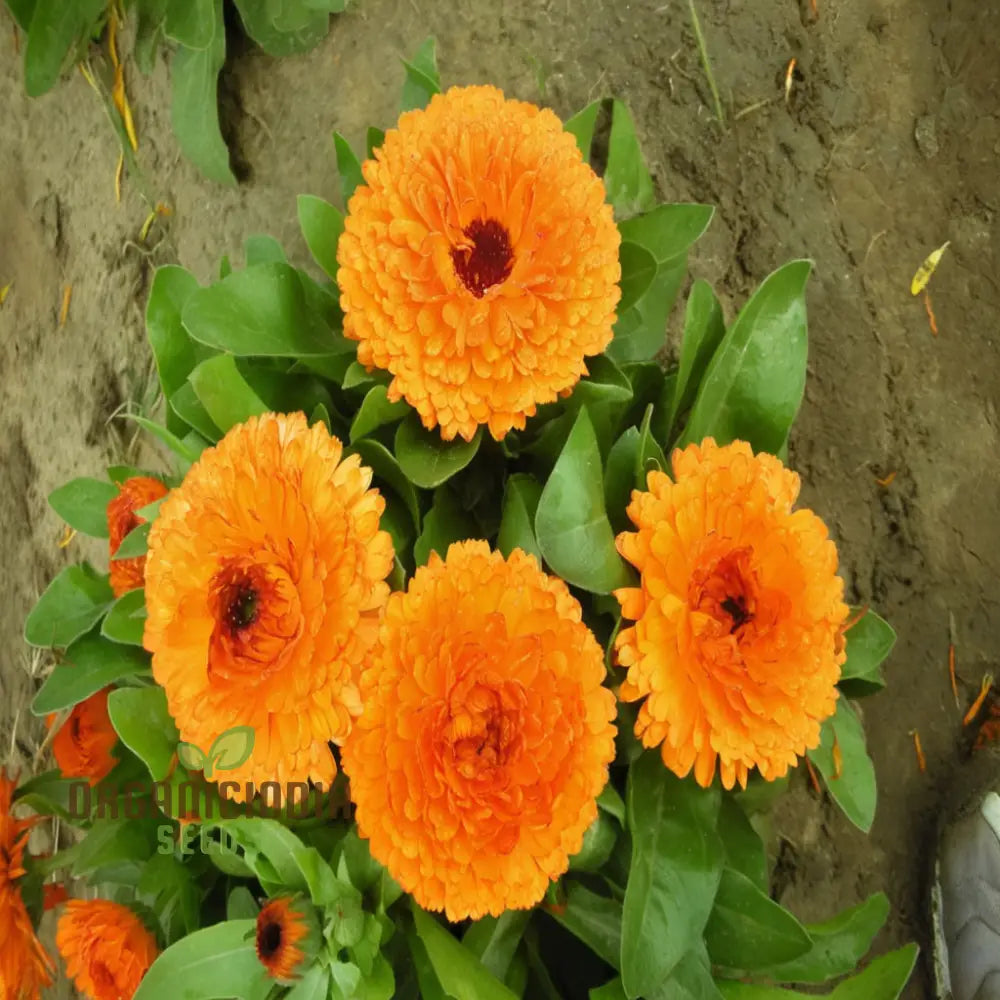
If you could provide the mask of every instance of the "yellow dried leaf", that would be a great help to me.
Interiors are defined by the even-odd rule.
[[[0,289],[0,305],[4,305],[3,304],[12,286],[12,283],[9,283],[1,288]]]
[[[911,282],[911,294],[916,297],[924,290],[940,261],[946,249],[950,245],[950,241],[946,241],[943,245],[932,252],[917,270]]]
[[[148,214],[139,232],[139,241],[144,242],[148,235],[153,223],[156,219],[157,213],[154,211]]]
[[[72,293],[72,285],[66,285],[63,294],[59,325],[60,327],[64,326],[67,321]]]
[[[119,156],[115,174],[115,191],[116,203],[120,203],[121,199],[121,189],[124,165],[124,153],[122,152]]]

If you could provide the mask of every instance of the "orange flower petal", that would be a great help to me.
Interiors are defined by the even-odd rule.
[[[111,753],[118,741],[118,736],[110,720],[107,704],[111,688],[105,688],[76,705],[53,739],[52,748],[59,769],[66,778],[85,778],[94,786],[110,772],[118,761]],[[49,716],[45,722],[49,727],[54,720],[54,716]]]
[[[109,530],[109,557],[113,557],[128,534],[146,520],[137,515],[136,511],[160,499],[167,494],[168,488],[160,481],[151,477],[133,477],[119,485],[119,494],[108,503],[107,518]],[[110,559],[110,582],[115,596],[119,597],[130,590],[142,587],[144,582],[145,557],[119,560]]]

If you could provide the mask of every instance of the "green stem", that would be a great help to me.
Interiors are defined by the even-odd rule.
[[[714,102],[716,117],[720,124],[725,124],[725,118],[720,98],[712,70],[704,37],[696,9],[694,0],[688,0],[691,19],[697,42],[701,61]]]

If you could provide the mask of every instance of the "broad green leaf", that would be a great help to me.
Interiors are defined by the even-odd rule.
[[[80,813],[87,809],[87,804],[80,796],[80,779],[65,778],[57,768],[37,775],[21,784],[15,789],[14,800],[28,807],[42,816],[58,816],[78,823],[88,817]]]
[[[249,269],[260,265],[274,263],[287,263],[287,257],[281,243],[271,236],[264,234],[254,234],[247,237],[244,244],[245,267]]]
[[[146,862],[156,851],[156,819],[148,820],[97,818],[79,845],[72,868],[74,876],[82,877],[116,865]]]
[[[104,0],[36,0],[28,34],[25,58],[24,82],[28,97],[39,97],[55,85],[71,50],[89,37],[106,9]]]
[[[767,854],[763,841],[751,824],[742,807],[730,793],[723,793],[720,808],[718,830],[724,846],[727,867],[741,873],[762,891],[768,891],[769,877]]]
[[[254,416],[266,413],[269,409],[249,385],[239,371],[234,358],[231,354],[220,354],[199,364],[188,377],[196,395],[215,425],[224,433]]]
[[[200,452],[189,444],[186,439],[182,439],[161,425],[144,417],[134,415],[129,417],[145,430],[163,443],[185,463],[190,464],[196,461]]]
[[[303,847],[293,851],[293,857],[306,882],[311,900],[319,907],[325,907],[343,900],[351,900],[360,903],[361,897],[359,892],[350,885],[339,880],[330,866],[315,847]]]
[[[544,907],[544,911],[585,944],[599,957],[617,970],[621,968],[622,936],[622,905],[617,900],[598,895],[577,882],[571,882],[567,885],[565,903]]]
[[[722,997],[712,977],[710,961],[703,945],[700,945],[683,956],[662,986],[649,995],[648,1000],[722,1000]]]
[[[147,676],[150,672],[148,654],[135,647],[111,642],[94,635],[87,635],[73,643],[67,650],[62,660],[52,671],[34,698],[31,708],[33,714],[41,716],[73,706],[98,691],[126,677],[137,675]]]
[[[377,380],[377,373],[374,371],[370,372],[362,365],[358,362],[354,361],[350,365],[345,373],[342,384],[342,388],[346,390],[371,384]]]
[[[586,408],[581,408],[569,437],[542,492],[535,519],[535,529],[539,548],[546,562],[555,573],[571,584],[595,593],[608,593],[629,583],[629,574],[615,547],[614,536],[605,509],[601,457],[593,427]]]
[[[653,471],[669,471],[669,465],[660,444],[654,439],[651,426],[654,410],[653,404],[648,404],[639,432],[634,473],[634,483],[636,488],[640,490],[646,490],[648,483],[648,472]]]
[[[841,680],[852,678],[874,679],[877,683],[881,681],[881,665],[891,652],[896,640],[896,634],[890,625],[875,613],[869,610],[846,632],[846,660],[841,669]]]
[[[212,32],[209,44],[200,48],[178,47],[171,64],[172,92],[171,114],[174,133],[183,152],[207,178],[225,184],[235,184],[236,180],[229,166],[229,152],[222,137],[219,125],[217,94],[218,76],[224,62],[226,48],[222,0],[199,0],[199,3],[210,3],[212,11],[211,24]],[[174,5],[183,5],[187,0],[171,0]]]
[[[482,428],[479,428],[471,441],[457,439],[447,442],[443,440],[437,430],[428,431],[422,425],[419,415],[413,410],[398,428],[395,436],[394,449],[400,467],[408,479],[417,487],[431,489],[440,485],[467,466],[475,456],[482,438]]]
[[[443,560],[446,556],[449,546],[453,543],[478,537],[477,525],[469,513],[464,510],[454,493],[447,487],[440,487],[434,491],[433,505],[424,518],[422,531],[414,546],[414,558],[417,566],[426,565],[432,551],[437,553]]]
[[[351,828],[341,840],[338,852],[340,861],[351,884],[361,892],[366,892],[378,883],[384,870],[382,865],[371,856],[368,841],[359,837],[355,828]]]
[[[239,885],[231,890],[227,899],[226,910],[226,919],[230,921],[235,920],[256,920],[260,909],[253,895],[246,886]]]
[[[320,965],[313,965],[302,977],[285,995],[284,1000],[327,1000],[331,986],[331,974],[330,970]]]
[[[307,886],[302,872],[295,860],[295,853],[305,846],[297,836],[281,823],[273,819],[254,817],[238,817],[233,819],[223,819],[214,824],[222,831],[230,835],[246,853],[247,863],[254,867],[253,856],[262,856],[273,868],[283,887],[291,891],[306,890]]]
[[[136,18],[135,39],[133,46],[133,54],[137,66],[143,75],[149,75],[154,67],[156,54],[164,38],[165,17],[168,0],[147,0],[137,6],[135,13]]]
[[[625,804],[621,796],[610,781],[598,796],[597,802],[599,809],[614,817],[624,829],[626,823]]]
[[[217,771],[234,770],[246,762],[252,754],[255,741],[255,731],[252,726],[240,725],[226,730],[215,739],[208,754],[210,769]],[[212,776],[206,769],[206,777]]]
[[[640,245],[649,251],[661,266],[670,263],[685,255],[693,244],[703,235],[711,221],[714,211],[712,206],[693,203],[661,204],[642,214],[621,222],[620,227],[623,240]]]
[[[366,145],[367,155],[369,159],[374,158],[374,151],[382,145],[385,138],[385,134],[383,130],[370,126],[367,131],[366,138]]]
[[[688,299],[683,330],[679,371],[669,414],[669,426],[672,428],[677,417],[689,409],[695,398],[701,381],[709,364],[725,333],[725,325],[722,310],[711,286],[699,278],[693,283]]]
[[[864,902],[843,912],[833,919],[822,923],[806,925],[812,941],[811,949],[799,958],[768,970],[769,977],[784,982],[818,983],[852,972],[857,968],[889,914],[889,902],[884,893],[879,892],[871,896]]]
[[[590,989],[588,995],[589,1000],[628,1000],[620,976],[599,987]]]
[[[220,439],[222,434],[197,395],[191,382],[187,381],[170,396],[167,418],[168,427],[178,418],[186,425],[197,432],[207,440],[214,443]]]
[[[145,622],[147,617],[144,589],[140,588],[124,593],[113,605],[101,624],[101,636],[115,642],[138,646],[142,645]]]
[[[194,866],[185,864],[171,854],[155,853],[144,863],[136,891],[137,900],[155,914],[159,921],[163,937],[167,945],[199,929],[200,908],[202,892],[194,873]]]
[[[337,260],[337,246],[344,227],[344,214],[324,199],[309,195],[299,195],[297,201],[298,219],[306,243],[315,261],[332,280],[336,280],[338,267]]]
[[[636,135],[634,122],[628,108],[620,101],[614,100],[612,104],[612,122],[609,140],[607,165],[604,174],[604,181],[607,192],[607,199],[614,208],[616,217],[625,218],[650,210],[655,205],[655,195],[652,179],[646,166]]]
[[[165,692],[160,687],[144,687],[140,688],[120,688],[111,692],[108,699],[108,709],[111,721],[122,742],[146,765],[154,781],[163,781],[169,772],[179,737],[176,726],[168,711]]]
[[[705,929],[705,939],[709,955],[714,965],[733,970],[757,971],[766,970],[804,955],[812,947],[808,933],[795,917],[773,900],[747,877],[727,867],[723,872],[712,912]]]
[[[623,981],[629,997],[640,997],[659,988],[685,954],[700,944],[722,875],[724,849],[716,829],[721,797],[718,789],[702,789],[692,781],[682,781],[665,768],[658,752],[647,751],[630,766],[626,799],[628,824],[632,839],[632,860],[623,908],[621,966]]]
[[[236,0],[236,4],[247,32],[268,55],[278,58],[308,51],[316,46],[327,35],[329,28],[329,15],[321,10],[313,9],[297,0],[271,0],[264,4],[257,0]],[[282,7],[298,15],[294,21],[287,16],[282,17]]]
[[[111,558],[113,561],[137,558],[145,555],[148,550],[148,541],[151,525],[147,522],[138,525],[129,532],[122,541]]]
[[[462,938],[462,944],[476,956],[488,971],[501,981],[505,981],[512,962],[531,916],[531,910],[507,910],[499,917],[485,917],[471,923]]]
[[[349,143],[339,132],[335,132],[333,136],[338,170],[341,181],[341,192],[346,211],[351,197],[357,187],[364,184],[364,180],[360,162]]]
[[[29,31],[32,19],[38,0],[6,0],[6,5],[18,27],[25,33]]]
[[[542,490],[541,484],[533,477],[525,474],[514,474],[508,478],[505,485],[501,523],[495,547],[507,558],[515,548],[519,548],[536,558],[541,566],[542,558],[535,535],[534,528],[535,517]]]
[[[205,49],[213,43],[215,33],[214,0],[168,0],[164,30],[167,37],[181,45],[193,49]]]
[[[807,339],[804,290],[811,267],[810,261],[796,260],[771,273],[746,305],[716,350],[703,379],[680,444],[696,443],[712,435],[720,445],[738,439],[748,441],[756,451],[776,452],[786,440],[802,399],[806,375]]]
[[[368,391],[358,409],[350,428],[349,439],[351,443],[366,436],[381,426],[401,420],[410,412],[410,408],[404,400],[390,402],[387,397],[388,390],[385,385],[377,384]]]
[[[106,510],[108,503],[118,495],[118,491],[113,483],[86,477],[81,477],[71,481],[53,491],[48,498],[48,503],[61,518],[74,529],[90,536],[98,538],[108,538],[108,530]]]
[[[365,438],[351,446],[350,451],[358,454],[364,464],[372,469],[375,477],[381,480],[401,498],[410,513],[415,529],[419,531],[421,526],[421,516],[418,497],[415,488],[405,474],[394,456],[379,442]]]
[[[569,870],[574,871],[597,872],[605,865],[613,850],[621,828],[614,818],[599,810],[593,821],[585,832],[580,850],[569,858]]]
[[[114,597],[106,577],[100,576],[87,564],[65,567],[45,590],[27,617],[24,636],[28,645],[44,647],[66,647],[90,630],[112,605]]]
[[[611,526],[616,533],[627,529],[632,526],[625,511],[630,502],[632,493],[636,486],[636,470],[639,464],[640,431],[636,426],[629,426],[613,445],[608,455],[604,475],[605,504]]]
[[[564,124],[565,130],[573,135],[580,150],[584,162],[589,163],[596,121],[603,101],[599,99],[591,103],[569,118]]]
[[[404,112],[425,107],[433,95],[440,92],[440,82],[436,62],[434,37],[430,37],[423,42],[411,61],[403,60],[406,76],[402,94],[400,110]]]
[[[829,791],[849,820],[866,833],[870,830],[875,815],[877,792],[874,766],[867,752],[863,727],[853,709],[845,698],[838,698],[836,714],[824,722],[821,728],[820,746],[808,752],[808,757],[821,773]],[[833,750],[835,742],[839,747],[841,761],[840,776],[836,777],[836,769]]]
[[[445,992],[458,1000],[517,1000],[516,995],[490,973],[476,955],[455,938],[433,917],[424,912],[417,904],[413,902],[412,910],[416,931],[426,950],[427,955],[436,976]]]
[[[232,920],[204,928],[178,941],[160,955],[145,974],[132,1000],[162,1000],[165,996],[177,1000],[223,1000],[237,995],[247,1000],[267,996],[272,983],[256,953],[254,920]]]
[[[622,313],[629,308],[645,294],[655,277],[658,265],[656,260],[648,250],[636,243],[622,242],[619,252],[621,269],[621,298],[617,307]]]

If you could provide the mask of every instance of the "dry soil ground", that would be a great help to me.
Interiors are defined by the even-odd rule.
[[[683,0],[463,0],[362,0],[334,22],[327,42],[309,55],[277,61],[233,42],[223,90],[225,121],[244,183],[230,190],[205,181],[181,157],[169,129],[169,75],[162,59],[150,79],[130,72],[145,188],[173,212],[142,247],[136,237],[147,210],[134,177],[116,206],[112,181],[118,150],[102,109],[83,78],[75,72],[49,96],[30,102],[24,95],[11,22],[0,13],[0,281],[13,286],[0,312],[0,562],[5,580],[0,610],[0,732],[15,761],[25,762],[40,728],[24,716],[33,684],[20,638],[23,616],[45,581],[81,548],[58,549],[61,527],[44,502],[48,492],[69,477],[96,473],[109,452],[108,417],[133,390],[147,361],[141,316],[152,264],[177,259],[203,279],[251,233],[268,232],[306,260],[294,217],[297,192],[338,198],[329,134],[335,127],[359,144],[368,123],[390,124],[403,74],[396,60],[433,33],[445,84],[492,81],[520,98],[549,104],[565,116],[600,94],[628,102],[663,197],[718,205],[711,231],[692,255],[691,271],[716,283],[732,311],[773,267],[796,255],[817,262],[810,288],[811,378],[791,451],[809,502],[828,520],[839,543],[849,596],[879,609],[900,632],[886,691],[863,705],[882,798],[870,837],[855,831],[798,776],[778,818],[785,841],[783,900],[807,919],[827,915],[883,886],[893,901],[892,921],[877,943],[879,951],[916,937],[926,951],[925,870],[939,803],[963,765],[961,720],[947,680],[948,614],[954,614],[962,699],[970,702],[984,672],[996,668],[1000,610],[998,396],[1000,73],[997,67],[999,0],[819,0],[815,17],[809,0],[698,0],[728,123],[714,122]],[[909,296],[910,275],[927,253],[948,239],[952,245],[931,285],[940,335],[932,336],[922,302]],[[783,69],[793,56],[801,72],[787,105],[782,94]],[[909,732],[917,728],[927,755],[927,772],[919,772]],[[930,996],[923,967],[905,995]],[[62,291],[73,285],[68,321],[59,326]]]

